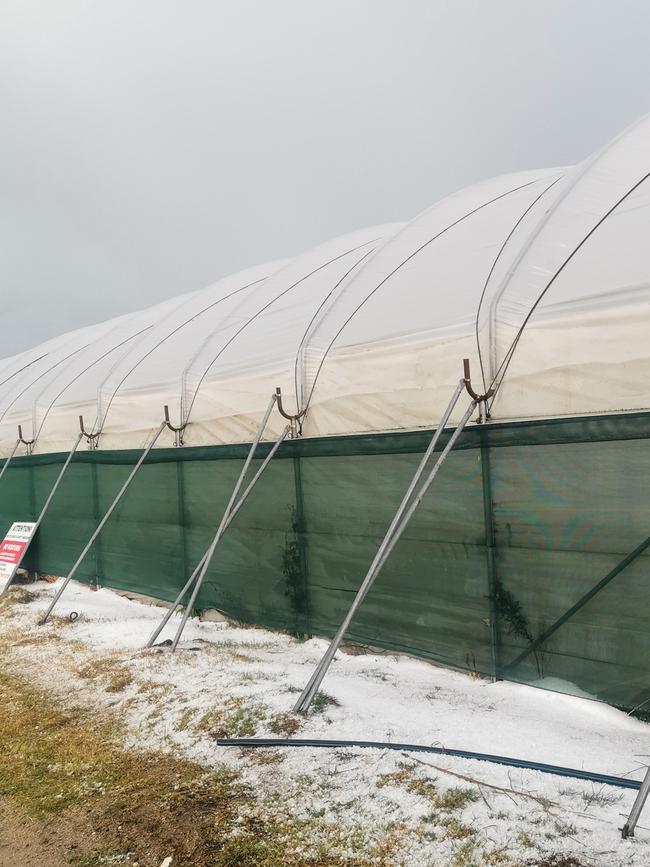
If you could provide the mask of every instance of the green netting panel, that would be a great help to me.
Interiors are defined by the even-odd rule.
[[[638,414],[475,426],[463,434],[361,608],[349,635],[353,639],[426,657],[448,665],[571,692],[584,691],[615,704],[634,707],[650,699],[648,614],[650,577],[650,553],[644,552],[538,647],[535,640],[650,534],[650,414]],[[332,635],[346,612],[431,436],[428,432],[301,440],[283,445],[224,538],[197,601],[198,608],[218,607],[234,618],[301,633]],[[77,573],[81,579],[172,600],[211,541],[247,452],[247,445],[154,450]],[[43,572],[66,575],[140,454],[136,451],[100,451],[76,454],[28,554],[27,567]],[[67,455],[15,457],[0,484],[0,534],[14,521],[35,518]],[[252,475],[270,446],[265,443],[251,469]]]
[[[363,641],[420,653],[456,666],[475,665],[482,670],[490,670],[489,630],[484,623],[489,614],[480,463],[476,453],[452,453],[436,482],[435,494],[427,497],[407,528],[353,623],[352,635]],[[309,543],[307,560],[313,631],[331,634],[333,624],[342,620],[419,462],[420,455],[329,456],[303,459],[303,487]]]
[[[650,534],[650,441],[644,440],[528,446],[493,450],[492,470],[498,578],[520,604],[529,634],[535,637],[547,629]],[[615,704],[638,704],[650,696],[647,658],[650,647],[646,618],[649,612],[650,558],[643,554],[586,604],[508,676],[534,683],[542,677],[570,682],[554,684],[555,688],[571,690],[572,683]],[[529,642],[506,621],[502,645],[502,662],[513,661]]]

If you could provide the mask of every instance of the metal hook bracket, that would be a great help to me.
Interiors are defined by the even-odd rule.
[[[290,429],[290,439],[298,438],[302,432],[302,425],[298,426],[298,421],[303,418],[307,410],[305,409],[296,414],[290,414],[285,410],[283,405],[281,389],[280,387],[276,387],[275,396],[278,410],[283,417],[289,421]]]
[[[22,425],[18,424],[18,437],[19,441],[26,446],[26,454],[31,455],[33,451],[33,446],[35,442],[35,438],[30,440],[25,440],[23,436],[22,429]]]
[[[98,439],[100,435],[101,431],[94,433],[90,432],[85,429],[83,415],[79,415],[79,421],[80,431],[87,441],[87,445],[89,450],[96,450],[98,446]]]
[[[183,433],[188,423],[184,423],[179,426],[176,426],[171,423],[168,405],[164,405],[164,418],[166,427],[174,433],[174,447],[180,447],[184,445]]]
[[[489,409],[487,405],[487,400],[494,395],[495,391],[492,387],[484,394],[477,393],[472,386],[471,380],[470,361],[466,357],[463,361],[463,381],[466,390],[469,395],[479,405],[479,423],[483,423],[487,421],[489,417]]]

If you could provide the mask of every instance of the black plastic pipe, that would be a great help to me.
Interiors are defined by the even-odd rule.
[[[435,754],[470,759],[537,771],[544,773],[583,780],[628,789],[639,790],[641,782],[626,778],[532,761],[457,749],[451,749],[424,745],[356,740],[287,739],[259,738],[217,739],[217,745],[231,747],[266,748],[292,747],[327,748],[371,748]]]

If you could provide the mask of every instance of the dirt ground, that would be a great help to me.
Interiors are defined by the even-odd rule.
[[[36,819],[27,816],[9,799],[0,795],[0,867],[67,867],[74,856],[81,854],[88,849],[80,840],[80,830],[83,826],[83,816],[77,816],[73,822],[58,815],[54,817],[43,819]],[[86,835],[82,834],[83,839],[88,840]]]

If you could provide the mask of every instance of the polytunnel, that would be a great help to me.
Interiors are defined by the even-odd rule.
[[[55,339],[0,363],[0,529],[38,517],[63,467],[65,472],[26,556],[25,565],[40,572],[65,576],[83,553],[76,578],[172,601],[193,573],[228,508],[229,498],[277,387],[286,413],[296,416],[291,438],[281,439],[287,422],[274,405],[249,471],[265,470],[226,531],[193,602],[197,609],[214,607],[237,619],[304,634],[333,635],[350,606],[438,424],[448,422],[435,448],[447,458],[355,616],[346,635],[354,641],[417,655],[450,666],[567,692],[583,693],[634,709],[650,701],[646,589],[650,518],[647,477],[650,466],[650,250],[646,242],[650,212],[650,119],[644,118],[580,165],[506,174],[454,193],[405,223],[374,226],[330,240],[292,259],[253,267],[189,294]],[[488,396],[450,440],[468,404],[467,394],[445,415],[468,358],[474,389]],[[101,522],[135,465],[138,474],[103,526]],[[81,419],[85,436],[70,459]]]

